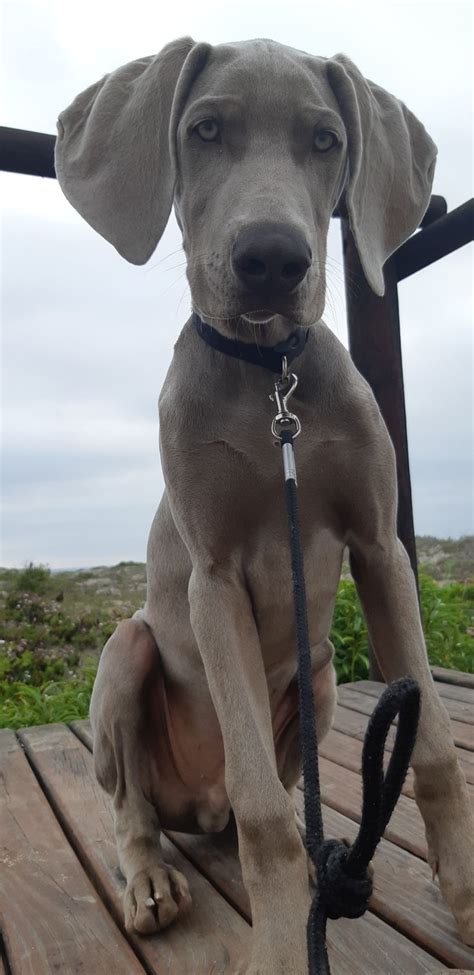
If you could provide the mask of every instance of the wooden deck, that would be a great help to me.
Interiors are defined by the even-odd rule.
[[[232,832],[212,838],[170,833],[164,841],[166,859],[184,871],[189,879],[194,904],[188,917],[162,934],[151,938],[129,937],[123,932],[121,903],[123,886],[115,852],[110,801],[96,783],[93,772],[89,723],[85,720],[69,726],[58,724],[0,733],[0,919],[3,942],[0,975],[204,975],[232,975],[249,944],[249,910]],[[329,923],[330,957],[333,975],[414,975],[452,970],[474,971],[474,953],[461,944],[426,863],[423,825],[413,798],[412,780],[408,777],[403,794],[375,857],[375,889],[370,911],[360,920]],[[335,727],[321,747],[321,773],[326,835],[354,838],[361,805],[360,757],[365,725],[383,685],[365,681],[340,687]],[[459,756],[474,796],[474,679],[460,674],[456,683],[447,683],[444,671],[434,675],[450,716]]]

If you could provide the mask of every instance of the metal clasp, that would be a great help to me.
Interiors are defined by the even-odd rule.
[[[282,375],[274,382],[274,391],[269,397],[271,401],[276,403],[277,409],[277,414],[272,421],[271,430],[278,443],[281,439],[281,435],[285,429],[291,428],[293,438],[297,437],[301,431],[301,424],[297,416],[289,411],[287,407],[288,401],[295,391],[299,381],[294,373],[288,374],[286,355],[282,359]]]

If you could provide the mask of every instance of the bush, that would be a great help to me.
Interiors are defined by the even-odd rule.
[[[41,565],[36,566],[30,562],[16,577],[14,584],[14,588],[18,591],[32,593],[43,594],[48,590],[51,580],[51,571],[47,566]]]
[[[46,567],[29,565],[15,576],[5,599],[3,618],[0,627],[0,726],[13,728],[57,721],[68,721],[86,717],[98,660],[84,660],[84,651],[98,653],[114,629],[119,617],[129,615],[137,605],[122,604],[114,610],[98,601],[99,609],[92,611],[89,602],[85,605],[70,594],[64,600],[62,591],[54,597],[56,580]],[[473,649],[474,625],[473,621],[474,585],[454,583],[440,587],[431,577],[421,574],[420,579],[421,606],[430,664],[472,672],[474,668]],[[331,636],[335,649],[335,666],[339,683],[368,678],[368,647],[367,632],[353,581],[342,581],[338,589]]]
[[[35,688],[19,681],[10,684],[0,681],[0,726],[14,729],[27,726],[57,722],[69,722],[87,717],[97,665],[93,664],[68,680],[46,681]]]

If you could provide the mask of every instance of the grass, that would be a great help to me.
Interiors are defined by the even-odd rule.
[[[47,567],[29,564],[23,571],[1,570],[0,575],[2,610],[0,622],[0,727],[15,728],[58,721],[70,721],[86,717],[101,648],[119,620],[128,616],[144,602],[144,568],[137,563],[122,563],[112,569],[99,569],[86,572],[52,574]],[[430,664],[474,672],[474,585],[468,582],[454,582],[441,586],[429,575],[422,573],[420,579],[421,606]],[[368,677],[368,650],[366,629],[353,582],[343,579],[339,587],[331,636],[335,649],[335,665],[339,683]]]

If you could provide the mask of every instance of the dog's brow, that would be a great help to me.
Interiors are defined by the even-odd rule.
[[[308,102],[307,104],[297,106],[297,116],[303,123],[317,125],[323,124],[335,127],[343,127],[341,118],[339,114],[325,104]]]
[[[201,118],[207,113],[212,113],[223,114],[226,110],[235,112],[244,110],[244,100],[234,95],[226,94],[222,94],[214,96],[210,95],[199,98],[190,104],[185,111],[183,118],[184,124],[188,123],[195,118]]]

